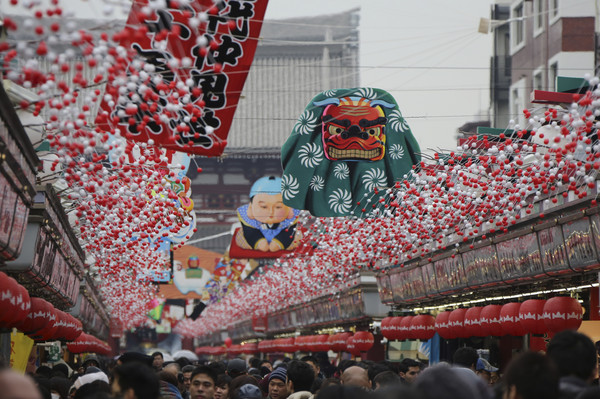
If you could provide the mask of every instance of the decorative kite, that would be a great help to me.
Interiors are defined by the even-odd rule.
[[[241,223],[241,228],[236,229],[231,244],[229,254],[232,258],[277,258],[296,247],[299,239],[296,229],[299,211],[291,208],[283,203],[281,190],[282,178],[274,176],[266,176],[257,180],[250,189],[250,203],[238,208],[238,217]]]
[[[113,52],[112,72],[97,120],[98,128],[104,130],[119,131],[120,135],[132,140],[156,144],[169,149],[207,156],[219,156],[223,152],[235,110],[254,56],[268,0],[221,1],[201,0],[191,2],[135,0],[124,30],[113,37],[122,47]]]
[[[419,146],[392,96],[383,90],[370,88],[327,90],[313,98],[298,120],[290,136],[282,148],[282,162],[284,170],[282,181],[282,195],[284,204],[297,209],[309,210],[314,216],[327,217],[347,216],[370,217],[380,216],[377,205],[387,189],[406,179],[408,174],[420,161]]]

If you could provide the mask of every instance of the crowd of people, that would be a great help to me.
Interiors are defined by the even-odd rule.
[[[171,362],[166,362],[159,351],[150,356],[133,352],[124,353],[117,360],[106,365],[93,355],[88,356],[77,370],[72,370],[64,362],[51,367],[40,366],[33,375],[22,375],[8,368],[0,368],[0,399],[273,399],[352,399],[356,398],[395,399],[583,399],[600,398],[600,389],[598,385],[598,354],[596,346],[586,335],[573,331],[562,331],[552,338],[545,353],[525,351],[515,355],[502,373],[485,359],[480,357],[474,348],[465,346],[455,350],[452,361],[426,366],[418,360],[406,358],[399,362],[342,360],[336,365],[331,364],[325,352],[293,359],[285,358],[272,362],[254,357],[247,360],[238,358],[208,362],[191,362],[184,358]]]

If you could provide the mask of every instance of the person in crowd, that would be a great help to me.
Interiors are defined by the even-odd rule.
[[[324,379],[332,377],[338,369],[333,365],[332,365],[328,357],[327,352],[318,352],[313,356],[317,359],[321,374],[322,374]]]
[[[77,370],[77,374],[80,375],[84,375],[89,367],[94,367],[98,369],[100,369],[101,365],[100,366],[100,361],[96,355],[94,354],[90,354],[86,356],[85,356],[82,363]]]
[[[341,382],[339,378],[331,377],[330,378],[326,378],[322,383],[321,386],[321,390],[331,385],[341,385]]]
[[[191,376],[190,399],[213,399],[214,397],[217,378],[214,368],[206,366],[199,366],[194,369]]]
[[[292,399],[305,399],[312,398],[312,394],[310,390],[314,381],[315,377],[314,371],[308,363],[297,360],[293,360],[289,362],[287,370],[287,389],[290,394],[287,398]]]
[[[241,386],[232,392],[232,399],[262,399],[262,392],[258,386],[250,383],[249,384],[245,384]]]
[[[157,373],[157,377],[159,378],[160,390],[160,399],[183,399],[181,393],[178,388],[178,382],[176,376],[169,371],[163,370]]]
[[[344,372],[346,368],[357,365],[357,362],[354,360],[346,359],[341,361],[340,361],[338,365],[338,377]]]
[[[370,391],[372,385],[368,375],[368,371],[362,367],[356,366],[351,366],[344,370],[341,377],[341,381],[342,385],[352,386],[356,386]]]
[[[243,385],[250,384],[257,385],[260,389],[260,385],[259,380],[252,376],[245,374],[236,377],[232,379],[229,385],[229,388],[230,396],[233,396],[233,392],[235,391]]]
[[[479,357],[478,353],[474,348],[470,347],[461,347],[454,352],[453,359],[453,365],[459,367],[463,367],[471,370],[475,373],[476,364]]]
[[[239,376],[247,374],[247,366],[245,360],[239,358],[235,358],[228,361],[227,365],[227,369],[226,373],[233,379]]]
[[[90,383],[96,381],[101,381],[109,385],[109,379],[107,375],[102,371],[94,366],[87,366],[85,374],[77,378],[71,387],[71,395],[73,391],[77,391],[83,386]]]
[[[151,358],[152,356],[152,366],[154,370],[158,371],[162,370],[164,362],[164,357],[162,353],[157,351],[157,352],[152,353]]]
[[[555,334],[549,343],[547,349],[547,356],[554,362],[558,369],[559,375],[559,390],[561,399],[567,399],[574,398],[580,393],[587,388],[595,376],[597,368],[597,361],[598,355],[593,341],[585,335],[571,330],[566,330]]]
[[[217,377],[215,389],[214,399],[229,399],[230,397],[229,392],[230,394],[230,386],[232,379],[231,377],[225,374],[221,374]]]
[[[160,388],[159,379],[150,367],[142,363],[136,362],[129,362],[115,367],[111,388],[113,396],[117,398],[132,399],[158,399],[160,392]]]
[[[35,374],[37,376],[49,379],[52,377],[52,370],[50,367],[46,366],[41,366],[36,369]]]
[[[36,386],[34,380],[29,376],[20,374],[11,369],[0,369],[0,399],[42,399],[42,395],[40,391]]]
[[[164,362],[162,366],[162,371],[166,371],[172,374],[177,378],[177,377],[181,370],[180,366],[177,362],[171,361],[169,362]]]
[[[315,374],[315,378],[323,379],[325,377],[321,374],[320,369],[320,365],[318,361],[315,357],[310,355],[305,355],[307,356],[303,356],[300,360],[305,362],[309,364],[312,367]]]
[[[378,390],[385,387],[394,386],[399,384],[403,382],[402,378],[397,374],[390,370],[384,371],[376,375],[373,380],[374,390]]]
[[[191,382],[191,375],[195,367],[192,365],[187,365],[182,368],[181,379],[182,379],[181,383],[181,387],[182,395],[183,399],[189,399],[189,393]]]
[[[479,376],[489,385],[493,385],[491,382],[491,377],[493,372],[497,372],[499,368],[493,367],[486,359],[479,357],[476,363],[475,373]]]
[[[55,376],[50,379],[50,384],[51,394],[53,399],[67,399],[69,396],[69,389],[72,383],[65,377]]]
[[[422,364],[416,360],[409,358],[404,358],[398,365],[398,370],[399,368],[398,374],[403,382],[408,383],[413,383],[416,379],[419,374],[422,370]]]
[[[503,380],[504,386],[504,399],[557,399],[559,396],[559,376],[557,367],[547,356],[536,352],[525,352],[514,357],[509,363],[504,374]]]
[[[117,365],[120,365],[132,362],[136,362],[141,363],[153,368],[153,357],[142,353],[136,352],[126,352],[120,356],[117,361]]]
[[[52,377],[61,377],[66,378],[68,379],[70,375],[70,371],[69,367],[66,363],[62,362],[54,365],[53,364],[52,371]]]
[[[78,389],[77,390],[72,397],[74,399],[112,399],[110,394],[111,392],[111,388],[109,384],[104,381],[99,380],[95,380],[95,381],[85,384]]]
[[[423,371],[411,386],[414,386],[421,395],[423,399],[492,399],[492,394],[491,389],[486,385],[482,379],[476,376],[474,372],[465,367],[452,367],[446,363],[441,363],[434,366],[430,366]]]
[[[269,374],[268,379],[268,399],[286,399],[289,395],[286,384],[287,376],[287,370],[283,367],[278,367]]]
[[[273,371],[273,367],[272,363],[268,360],[267,359],[263,359],[260,364],[260,365],[259,369],[263,367],[264,367],[269,370],[269,372]]]
[[[371,389],[375,390],[375,384],[374,379],[377,375],[386,371],[391,371],[386,364],[384,364],[380,362],[377,362],[370,365],[367,370],[369,379],[372,383]]]
[[[249,367],[253,368],[260,369],[261,361],[261,359],[256,357],[251,357],[248,362],[249,366]]]

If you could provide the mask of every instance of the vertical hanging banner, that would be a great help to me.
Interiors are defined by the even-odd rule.
[[[131,140],[146,142],[151,141],[165,148],[204,156],[219,156],[223,152],[236,107],[254,56],[268,0],[197,0],[192,2],[169,0],[164,1],[134,0],[125,28],[112,37],[125,51],[120,48],[108,50],[114,59],[109,75],[105,95],[96,122],[98,129],[114,131],[119,130],[121,135]]]
[[[34,345],[34,341],[26,335],[13,329],[10,335],[11,339],[10,368],[20,372],[25,373],[31,351]]]

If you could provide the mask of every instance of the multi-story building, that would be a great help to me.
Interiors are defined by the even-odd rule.
[[[530,94],[533,90],[555,90],[556,76],[582,77],[587,73],[594,73],[595,69],[596,40],[598,1],[560,0],[517,0],[510,3],[509,36],[509,54],[511,58],[511,80],[509,96],[509,116],[523,127],[527,126],[522,110],[531,107]]]

